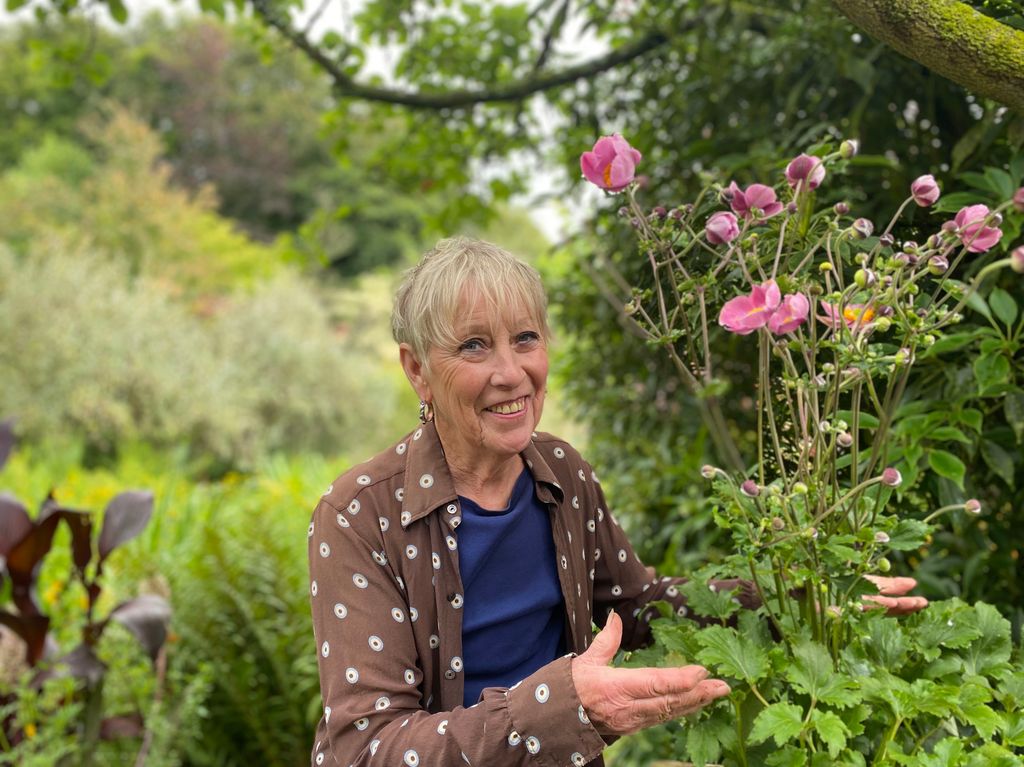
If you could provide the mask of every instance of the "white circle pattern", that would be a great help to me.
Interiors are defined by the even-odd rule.
[[[366,576],[360,573],[354,573],[352,577],[353,582],[356,587],[362,589],[366,589],[368,586],[368,580]]]
[[[398,607],[394,607],[391,611],[392,618],[397,622],[400,623],[404,622],[405,618],[404,612]]]
[[[543,704],[547,702],[550,696],[550,691],[547,684],[540,684],[535,691],[535,697],[538,702]]]
[[[321,648],[321,653],[324,658],[329,657],[330,649],[328,641],[324,641]]]
[[[400,487],[395,490],[394,495],[395,499],[399,502],[402,502],[404,499],[404,487]]]
[[[517,731],[512,731],[508,737],[508,742],[510,746],[515,746],[519,745],[521,741],[521,737]]]
[[[421,437],[422,433],[422,428],[418,428],[414,433],[413,436],[413,440],[417,440]]]
[[[452,504],[447,505],[446,510],[448,514],[454,514],[457,512],[458,508],[453,502]]]
[[[456,594],[451,601],[451,606],[455,609],[459,609],[464,604],[464,600],[462,594]]]
[[[441,566],[441,562],[440,557],[437,553],[432,553],[431,557],[432,565],[435,570],[439,570]]]
[[[380,711],[387,709],[390,705],[390,699],[386,696],[381,696],[376,700],[375,705],[375,710]]]
[[[356,478],[356,482],[361,485],[365,486],[370,485],[372,481],[370,477],[366,474],[362,474]]]
[[[526,748],[530,754],[537,754],[540,750],[540,742],[538,738],[534,736],[529,736],[526,740]]]
[[[585,759],[580,752],[574,752],[571,756],[571,760],[574,766],[575,767],[584,767],[585,763]]]
[[[371,635],[368,639],[368,644],[371,649],[376,652],[380,652],[384,649],[384,644],[381,638],[375,635]]]
[[[419,478],[419,483],[422,488],[427,489],[431,487],[434,483],[434,479],[431,474],[424,474]]]
[[[350,514],[354,515],[358,514],[361,508],[361,502],[357,499],[353,499],[350,503],[348,507]]]
[[[387,558],[385,554],[378,552],[372,552],[372,557],[377,564],[383,566],[387,564]]]
[[[324,760],[324,755],[322,752],[317,754],[316,760],[316,764],[318,765],[322,765]]]
[[[414,607],[409,607],[409,614],[411,622],[415,622],[418,618],[418,609]]]
[[[313,536],[314,530],[314,523],[311,522],[308,528],[307,535],[308,538]]]
[[[337,513],[337,523],[343,528],[347,528],[351,526],[348,520],[342,513]]]
[[[370,750],[371,756],[375,755],[379,747],[380,743],[380,739],[374,739],[370,744]]]
[[[450,536],[446,536],[446,543],[449,549],[453,551],[457,549],[457,543],[454,537]]]
[[[627,554],[624,549],[620,549],[617,554],[617,557],[620,563],[625,563],[627,559]]]
[[[595,521],[591,519],[587,521],[587,525],[586,525],[589,532],[595,532],[596,528],[596,526]]]
[[[405,752],[403,762],[410,767],[417,767],[420,762],[418,754],[415,750],[410,749]]]
[[[578,496],[573,496],[571,503],[571,504],[573,508],[578,510],[580,508],[579,505],[579,501]]]
[[[439,637],[436,635],[431,635],[428,642],[430,648],[435,649],[439,648]]]
[[[313,580],[311,584],[311,595],[315,597],[317,594],[318,590],[318,586],[317,581]]]
[[[354,684],[359,681],[359,674],[357,669],[353,667],[347,668],[345,673],[346,679],[349,683]]]
[[[415,684],[415,672],[411,669],[406,669],[404,672],[404,680],[407,684],[411,685]]]
[[[612,586],[611,591],[612,596],[619,596],[622,594],[622,590],[621,586],[616,584]]]
[[[553,453],[555,457],[561,459],[565,457],[565,452],[563,448],[559,447],[554,447]]]
[[[340,603],[336,603],[333,608],[335,616],[339,619],[343,619],[347,617],[348,613],[348,609],[344,604]]]
[[[364,717],[357,720],[354,724],[357,729],[361,731],[365,730],[368,726],[369,722],[368,718]]]
[[[398,455],[402,455],[406,451],[407,447],[406,443],[402,442],[397,445],[395,449]]]
[[[410,511],[403,511],[400,518],[401,524],[404,526],[408,525],[411,521],[412,516]]]
[[[322,542],[319,547],[319,552],[321,557],[325,558],[330,555],[330,547],[326,542]]]
[[[381,516],[379,519],[380,528],[382,532],[386,532],[389,528],[389,520],[385,517]]]
[[[463,667],[463,662],[460,656],[454,656],[452,659],[450,664],[453,671],[457,673],[462,671]]]
[[[418,551],[417,547],[411,544],[407,546],[405,551],[407,558],[411,560],[416,558]]]
[[[438,734],[444,735],[446,732],[448,724],[448,720],[443,720],[437,725],[437,730]]]
[[[581,704],[578,708],[578,716],[581,723],[586,724],[590,724],[589,718]]]

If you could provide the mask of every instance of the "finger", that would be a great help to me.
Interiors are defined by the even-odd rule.
[[[729,694],[732,690],[723,680],[709,679],[702,682],[694,689],[688,692],[637,703],[634,710],[644,722],[662,722],[687,716],[698,711],[716,700]]]
[[[862,598],[862,608],[867,609],[875,609],[882,608],[886,609],[888,615],[896,616],[912,614],[921,610],[928,606],[928,600],[923,597],[914,596],[908,597],[891,597],[867,595]]]
[[[902,596],[917,586],[917,582],[914,578],[906,577],[891,577],[872,575],[866,575],[863,577],[873,583],[878,589],[880,594],[890,596]]]
[[[606,666],[612,661],[621,644],[622,634],[622,620],[613,610],[609,615],[604,627],[595,637],[590,647],[579,656],[579,660],[589,664],[600,666]]]
[[[618,668],[614,669],[614,682],[617,689],[623,696],[635,700],[661,700],[665,698],[689,693],[710,676],[706,668],[696,665],[689,666],[668,668],[644,668],[628,669]]]

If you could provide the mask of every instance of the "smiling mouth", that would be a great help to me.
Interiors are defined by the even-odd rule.
[[[526,397],[520,397],[520,398],[485,408],[486,411],[503,415],[510,415],[518,413],[524,410],[526,405]]]

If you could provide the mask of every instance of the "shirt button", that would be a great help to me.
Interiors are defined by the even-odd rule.
[[[446,679],[450,680],[454,679],[456,675],[454,671],[450,669],[449,669],[445,671],[444,676]]]

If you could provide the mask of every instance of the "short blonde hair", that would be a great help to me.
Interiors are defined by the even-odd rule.
[[[416,266],[407,271],[396,294],[392,316],[392,335],[397,343],[408,343],[417,358],[425,365],[431,347],[458,344],[454,330],[459,309],[464,307],[468,296],[483,296],[493,317],[511,320],[511,314],[525,310],[547,341],[550,336],[547,315],[547,299],[538,271],[495,244],[466,237],[454,237],[442,240],[424,254]]]

